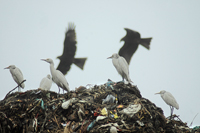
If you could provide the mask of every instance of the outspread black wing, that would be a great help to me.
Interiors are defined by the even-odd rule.
[[[146,48],[149,49],[150,42],[152,38],[141,38],[140,33],[127,28],[123,28],[125,29],[127,33],[125,37],[124,37],[119,41],[124,41],[124,44],[119,51],[119,55],[124,57],[126,60],[129,65],[131,59],[133,55],[136,51],[138,48],[139,44],[140,44]]]
[[[73,23],[69,23],[69,25],[68,29],[65,34],[64,47],[62,56],[56,57],[60,59],[60,62],[57,68],[57,70],[59,70],[65,75],[69,71],[72,64],[73,63],[76,50],[76,45],[77,41],[76,40],[75,25]]]

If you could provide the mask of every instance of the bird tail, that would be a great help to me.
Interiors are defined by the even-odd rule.
[[[127,80],[129,83],[133,83],[133,80],[132,82],[129,76],[128,75]]]
[[[23,82],[20,86],[23,90],[25,86],[25,85]]]
[[[142,38],[141,37],[140,44],[149,50],[150,48],[150,43],[152,39],[153,38]]]
[[[83,70],[85,62],[87,59],[88,58],[75,58],[73,63],[81,69]]]

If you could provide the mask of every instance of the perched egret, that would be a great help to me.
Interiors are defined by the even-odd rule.
[[[50,90],[50,89],[52,85],[52,79],[50,75],[48,73],[47,77],[45,77],[41,80],[39,88],[45,90]]]
[[[3,69],[9,69],[12,76],[15,82],[19,85],[24,79],[23,80],[23,75],[20,69],[18,68],[14,65],[11,65]],[[24,90],[25,84],[23,83],[18,87],[18,91],[21,92],[21,88],[23,88]]]
[[[164,90],[163,90],[158,93],[154,93],[156,94],[160,94],[162,98],[165,102],[165,103],[169,105],[171,110],[171,115],[170,120],[172,117],[173,112],[174,110],[174,106],[178,111],[179,107],[179,106],[176,100],[171,93]]]
[[[129,68],[128,64],[124,58],[125,57],[120,56],[116,53],[115,52],[112,56],[107,58],[108,59],[110,59],[111,57],[113,64],[118,72],[122,77],[124,83],[124,79],[126,79],[129,83],[132,82],[129,76]]]
[[[49,58],[47,59],[40,59],[49,63],[50,63],[50,69],[53,81],[56,83],[59,89],[59,93],[60,92],[60,88],[63,88],[61,89],[65,90],[69,92],[69,85],[66,79],[62,73],[63,72],[59,72],[61,71],[55,69],[54,66],[53,60]]]

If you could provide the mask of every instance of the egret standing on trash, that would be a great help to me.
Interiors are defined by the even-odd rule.
[[[23,80],[23,75],[20,69],[18,68],[14,65],[11,65],[3,69],[9,69],[12,76],[15,82],[19,85],[24,79]],[[21,92],[21,88],[23,88],[24,90],[25,84],[23,83],[18,87],[18,91]]]
[[[174,106],[178,111],[179,107],[179,106],[176,100],[171,93],[164,90],[163,90],[158,93],[154,93],[156,94],[160,94],[162,98],[166,103],[167,104],[170,106],[171,111],[171,115],[170,120],[172,117],[173,112],[174,110]]]
[[[123,83],[125,78],[129,83],[132,82],[129,76],[129,67],[127,61],[123,58],[125,57],[120,56],[116,53],[115,52],[112,56],[107,58],[108,59],[110,59],[111,57],[113,64],[118,72],[122,77]]]
[[[49,63],[50,63],[50,69],[53,81],[56,83],[59,89],[59,93],[60,93],[60,89],[61,87],[64,91],[65,90],[69,92],[69,85],[67,81],[62,73],[63,72],[59,72],[61,71],[55,69],[54,66],[53,60],[49,58],[47,59],[40,59]]]
[[[50,90],[50,89],[52,85],[52,79],[49,73],[48,75],[41,80],[39,88],[45,90]]]

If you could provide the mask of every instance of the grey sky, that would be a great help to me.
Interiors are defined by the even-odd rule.
[[[74,22],[76,26],[77,44],[77,48],[76,57],[88,57],[83,71],[74,65],[72,65],[71,69],[66,76],[68,82],[71,90],[82,85],[93,84],[102,84],[106,82],[108,78],[114,81],[120,81],[121,77],[113,66],[112,61],[106,58],[118,52],[124,43],[119,40],[126,34],[125,27],[138,31],[142,37],[153,37],[149,50],[145,49],[144,47],[140,46],[132,58],[130,65],[130,77],[133,82],[140,89],[142,96],[150,100],[164,110],[165,117],[170,115],[170,109],[159,95],[153,95],[163,89],[173,94],[179,104],[179,110],[174,110],[175,114],[180,115],[180,118],[189,125],[196,114],[200,112],[200,8],[200,1],[194,0],[179,1],[177,0],[168,1],[158,0],[143,0],[145,1],[134,0],[124,1],[126,0],[98,1],[90,0],[82,1],[78,0],[74,1],[51,1],[6,1],[0,0],[0,50],[1,56],[0,69],[1,90],[0,99],[3,99],[8,92],[17,85],[12,78],[9,71],[2,69],[12,64],[20,68],[26,80],[24,91],[38,88],[41,80],[45,76],[50,73],[49,64],[40,60],[43,58],[52,58],[56,68],[60,60],[55,58],[62,54],[64,37],[68,22]],[[200,125],[200,113],[194,121],[193,126]],[[51,90],[58,92],[57,86],[53,83]]]

